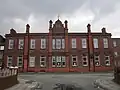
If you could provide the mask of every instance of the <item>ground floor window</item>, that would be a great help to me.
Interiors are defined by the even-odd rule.
[[[96,55],[94,56],[95,66],[100,66],[100,60],[99,55]]]
[[[77,62],[77,56],[72,56],[72,66],[74,66],[74,67],[78,65]]]
[[[40,56],[40,67],[45,67],[46,65],[46,57],[44,56]]]
[[[84,66],[88,66],[88,56],[86,55],[82,55],[82,65]]]
[[[23,63],[23,57],[22,56],[18,56],[17,59],[17,65],[18,67],[22,67]]]
[[[8,56],[7,59],[7,67],[13,66],[12,65],[13,57],[12,56]]]
[[[118,52],[114,52],[115,57],[118,56]]]
[[[33,56],[31,57],[30,55],[29,62],[29,67],[35,67],[35,57]]]
[[[65,67],[66,63],[65,58],[65,56],[52,56],[52,67]]]
[[[105,64],[106,66],[110,66],[110,56],[105,56]]]

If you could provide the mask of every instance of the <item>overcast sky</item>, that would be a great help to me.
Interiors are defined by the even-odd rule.
[[[107,29],[107,32],[111,32],[114,38],[115,37],[120,37],[120,0],[0,0],[0,34],[5,35],[3,34],[9,33],[10,28],[14,28],[17,32],[25,32],[25,26],[28,22],[29,23],[31,27],[31,31],[29,32],[35,32],[33,33],[40,32],[48,32],[48,23],[50,19],[53,20],[54,23],[57,19],[58,13],[60,16],[60,20],[64,23],[65,20],[69,20],[68,21],[69,32],[86,32],[86,26],[89,22],[91,25],[92,31],[95,32],[101,32],[101,28],[104,27]]]

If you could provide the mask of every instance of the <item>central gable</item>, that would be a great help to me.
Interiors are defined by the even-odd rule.
[[[55,23],[56,24],[53,24],[52,34],[53,33],[65,33],[64,24],[62,24],[62,22],[58,19]]]

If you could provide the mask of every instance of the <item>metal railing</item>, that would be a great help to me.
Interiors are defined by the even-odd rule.
[[[0,77],[3,77],[16,75],[18,74],[18,67],[8,67],[10,68],[6,68],[0,69]]]

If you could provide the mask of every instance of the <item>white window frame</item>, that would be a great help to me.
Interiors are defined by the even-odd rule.
[[[30,42],[30,49],[35,49],[35,39],[31,39]]]
[[[66,48],[65,47],[65,39],[62,39],[62,49]]]
[[[118,56],[118,52],[114,52],[114,55],[117,56]]]
[[[18,67],[22,67],[23,65],[23,56],[18,56],[17,59],[17,65]],[[22,59],[22,61],[19,60]],[[21,62],[21,66],[20,64]]]
[[[108,48],[108,38],[103,38],[103,40],[104,48]]]
[[[62,59],[62,67],[65,67],[66,65],[66,57],[64,56],[61,57]],[[64,66],[63,64],[64,62],[65,64]]]
[[[14,40],[13,39],[9,39],[9,44],[8,49],[13,49],[14,47]]]
[[[72,38],[71,43],[72,41],[72,48],[76,48],[77,47],[76,42],[76,38]]]
[[[46,67],[46,56],[40,56],[40,67]],[[42,61],[43,58],[44,61]],[[41,64],[44,63],[44,65]]]
[[[56,48],[55,45],[56,47],[55,43],[55,39],[52,39],[52,49],[54,49]]]
[[[56,61],[57,67],[61,67],[62,65],[61,66],[62,59],[61,61],[61,56],[56,56]]]
[[[0,46],[0,50],[4,50],[4,46]]]
[[[105,58],[105,64],[106,66],[110,66],[110,56],[106,55]],[[106,58],[106,57],[108,57],[107,61]],[[109,62],[107,65],[106,62]]]
[[[52,67],[56,67],[56,57],[54,56],[52,56],[52,63]],[[54,62],[55,64],[54,66],[53,64]]]
[[[95,67],[96,66],[100,66],[100,56],[99,55],[95,55],[94,58]],[[95,59],[98,58],[98,60]],[[99,64],[96,63],[97,61],[98,63]]]
[[[35,56],[30,56],[29,59],[29,67],[35,67]]]
[[[88,66],[88,56],[86,55],[82,55],[82,66]],[[84,61],[84,58],[86,58],[86,61]],[[83,63],[86,62],[86,64]]]
[[[24,45],[24,39],[19,39],[19,42],[18,49],[23,49]]]
[[[81,39],[82,43],[82,48],[87,48],[87,39],[85,38],[83,38]]]
[[[78,63],[77,56],[72,56],[72,66],[74,67],[78,66]],[[73,60],[73,58],[76,58],[76,61]],[[77,64],[74,64],[75,63]]]
[[[114,39],[113,41],[113,46],[116,47],[117,45],[117,43]]]
[[[13,58],[12,56],[7,56],[7,67],[8,67],[12,66]],[[10,64],[10,65],[9,66],[9,64]]]
[[[61,49],[61,39],[56,39],[56,49]]]
[[[46,40],[47,39],[43,38],[41,40],[41,49],[45,49],[46,47]]]
[[[94,38],[93,41],[94,48],[98,48],[98,38]]]

